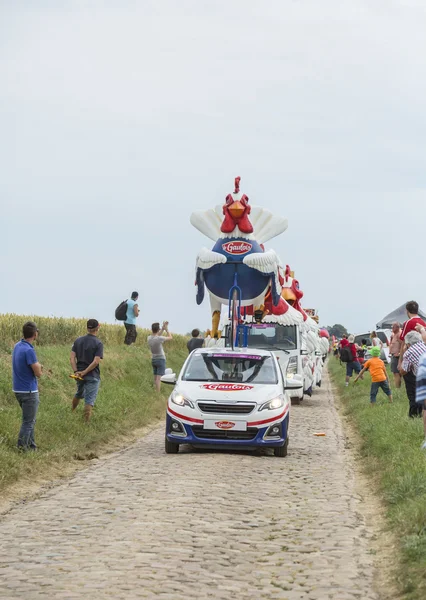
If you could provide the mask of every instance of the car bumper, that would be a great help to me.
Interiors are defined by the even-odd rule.
[[[284,415],[277,418],[273,418],[266,423],[248,422],[246,431],[238,431],[215,429],[204,429],[202,420],[197,418],[198,423],[189,423],[187,419],[175,412],[171,414],[167,411],[166,422],[166,436],[169,441],[179,444],[190,444],[196,446],[211,446],[232,448],[253,447],[278,447],[283,446],[287,438],[289,419],[289,411],[287,407]],[[181,429],[178,433],[173,432],[172,428],[173,422],[178,423]],[[279,426],[279,434],[271,436],[271,429],[275,426]],[[218,420],[223,420],[223,417],[218,417]]]

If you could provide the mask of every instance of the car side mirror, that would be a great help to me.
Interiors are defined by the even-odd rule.
[[[160,379],[161,382],[167,384],[171,385],[175,385],[177,381],[176,374],[174,373],[170,373],[163,375]]]
[[[304,349],[301,349],[300,352],[301,355],[308,355],[308,351]]]

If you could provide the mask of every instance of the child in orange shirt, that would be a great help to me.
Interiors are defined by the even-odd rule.
[[[381,351],[380,347],[375,346],[370,349],[371,358],[365,362],[363,368],[354,381],[355,384],[367,369],[370,371],[371,378],[370,401],[371,405],[375,403],[379,388],[382,388],[383,392],[389,397],[389,402],[392,402],[392,395],[384,362],[379,358]]]

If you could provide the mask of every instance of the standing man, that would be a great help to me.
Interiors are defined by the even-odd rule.
[[[137,303],[138,297],[138,292],[133,291],[131,297],[127,302],[127,309],[126,318],[125,322],[126,334],[124,342],[126,345],[130,345],[136,341],[137,335],[136,324],[136,320],[139,315],[139,308]]]
[[[165,374],[166,362],[166,358],[163,347],[164,342],[172,339],[171,335],[168,331],[168,322],[164,321],[161,330],[159,323],[152,323],[152,335],[148,336],[148,344],[150,348],[152,356],[152,363],[154,379],[154,384],[157,392],[160,392],[161,384],[161,377]],[[161,335],[165,332],[166,336]]]
[[[390,340],[389,351],[391,358],[391,370],[394,376],[395,387],[400,389],[401,385],[401,376],[398,369],[398,365],[401,351],[402,342],[400,336],[401,331],[400,324],[397,322],[392,325],[392,332]]]
[[[418,303],[415,301],[409,301],[406,305],[406,309],[408,320],[404,324],[401,331],[400,335],[400,339],[402,342],[398,366],[398,369],[401,370],[403,357],[406,349],[405,338],[408,333],[415,330],[417,325],[422,325],[420,326],[426,327],[426,322],[418,315],[419,307]]]
[[[34,438],[34,431],[39,401],[38,383],[37,378],[41,377],[42,368],[37,358],[33,345],[38,336],[38,330],[35,322],[27,321],[23,327],[23,339],[15,345],[12,357],[13,391],[20,406],[22,411],[22,422],[18,438],[17,447],[23,451],[30,450],[35,451],[37,448]]]
[[[422,414],[422,406],[416,403],[416,377],[420,359],[426,352],[426,345],[422,340],[420,333],[416,331],[410,331],[406,334],[405,341],[408,349],[406,351],[403,358],[400,371],[404,378],[407,396],[409,401],[409,417],[413,418]]]
[[[84,413],[84,418],[87,423],[90,419],[100,385],[100,362],[103,358],[103,344],[97,337],[100,326],[96,319],[89,319],[87,322],[87,334],[77,339],[73,344],[70,357],[70,362],[75,375],[83,380],[77,380],[77,390],[72,402],[72,411],[76,409],[81,399],[84,398],[85,402]]]

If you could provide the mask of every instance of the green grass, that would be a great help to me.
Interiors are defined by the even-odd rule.
[[[399,543],[399,569],[395,575],[397,584],[403,597],[408,600],[424,600],[426,596],[426,455],[420,448],[423,437],[422,419],[408,419],[408,402],[404,386],[399,390],[395,389],[391,375],[391,381],[394,403],[389,404],[385,395],[379,390],[376,406],[371,407],[369,401],[370,377],[367,373],[364,381],[344,387],[345,371],[334,357],[329,360],[329,369],[332,379],[338,390],[346,413],[355,425],[360,435],[361,441],[360,453],[363,464],[384,502],[387,522]]]
[[[35,318],[40,330],[40,345],[35,348],[39,359],[45,370],[40,382],[40,402],[35,433],[40,452],[21,454],[15,449],[21,418],[21,412],[11,388],[11,354],[13,342],[20,338],[17,322],[21,325],[28,318],[0,314],[0,329],[2,336],[2,344],[0,348],[0,490],[18,481],[30,481],[37,477],[61,472],[61,467],[68,466],[78,458],[89,458],[110,445],[117,448],[117,439],[164,416],[166,399],[172,388],[163,384],[162,394],[158,397],[153,388],[150,353],[146,343],[147,330],[139,330],[138,343],[128,348],[123,343],[125,327],[112,325],[100,327],[104,344],[104,357],[101,367],[101,385],[92,419],[88,425],[83,422],[81,405],[75,413],[71,413],[71,402],[75,389],[75,382],[69,378],[70,371],[69,358],[71,343],[77,336],[85,333],[83,320],[49,319]],[[168,366],[178,371],[187,355],[186,340],[183,336],[174,336],[173,340],[165,345]]]

